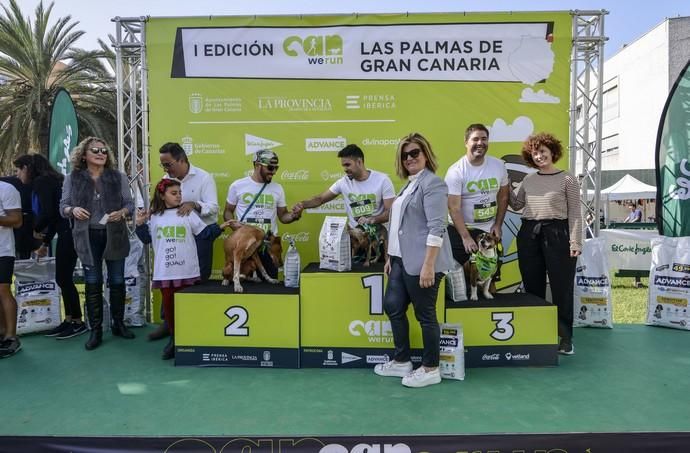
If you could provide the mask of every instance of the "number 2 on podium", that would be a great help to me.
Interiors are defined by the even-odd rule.
[[[249,315],[246,309],[240,306],[232,306],[225,311],[225,315],[232,321],[225,327],[225,336],[249,336],[249,328],[246,324],[248,320]]]

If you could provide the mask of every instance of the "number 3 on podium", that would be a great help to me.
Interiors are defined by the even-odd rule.
[[[493,322],[494,321],[496,327],[489,335],[494,339],[500,341],[506,341],[512,338],[515,332],[514,327],[511,323],[514,318],[514,312],[494,312],[490,314]]]
[[[225,328],[225,336],[249,336],[249,328],[246,324],[249,317],[247,310],[243,307],[239,306],[232,306],[225,311],[225,315],[230,319],[230,323]]]

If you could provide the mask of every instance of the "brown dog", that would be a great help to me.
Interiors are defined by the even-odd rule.
[[[350,237],[351,247],[351,256],[354,258],[360,252],[366,256],[363,266],[368,267],[372,261],[375,263],[381,258],[380,246],[383,245],[383,256],[385,261],[387,248],[387,229],[381,224],[375,224],[359,225],[355,228],[351,228],[348,223],[347,230]]]
[[[466,279],[470,288],[470,300],[478,301],[477,288],[481,287],[484,298],[489,299],[494,299],[491,290],[495,293],[495,288],[492,284],[495,275],[499,265],[498,248],[499,239],[495,234],[481,233],[477,239],[477,244],[479,249],[464,265]]]
[[[280,282],[270,277],[267,273],[259,257],[257,252],[262,245],[264,241],[265,234],[263,230],[255,226],[243,224],[236,229],[233,234],[226,238],[224,242],[224,248],[226,260],[223,272],[223,278],[222,285],[227,286],[232,278],[235,293],[239,293],[243,292],[243,288],[240,283],[241,279],[249,280],[257,282],[261,280],[256,274],[257,269],[264,280],[275,285]],[[273,241],[270,246],[272,253],[276,247]],[[273,237],[278,240],[278,247],[280,247],[280,238]],[[274,262],[279,262],[283,259],[276,260],[274,257]]]

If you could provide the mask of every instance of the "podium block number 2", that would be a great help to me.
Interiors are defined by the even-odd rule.
[[[225,311],[225,315],[232,321],[225,327],[225,336],[249,336],[249,328],[246,324],[249,316],[247,310],[240,306],[234,306],[229,308]]]

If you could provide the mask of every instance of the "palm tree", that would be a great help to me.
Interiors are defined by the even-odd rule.
[[[102,136],[112,143],[116,128],[115,85],[113,77],[101,60],[105,55],[103,50],[87,51],[74,47],[76,42],[85,32],[76,30],[78,23],[69,16],[58,18],[51,26],[50,19],[53,3],[44,9],[42,0],[36,8],[33,21],[24,18],[16,0],[10,0],[9,6],[1,6],[4,14],[0,14],[0,77],[4,79],[0,84],[0,161],[6,165],[15,154],[27,152],[47,152],[51,102],[60,87],[67,89],[74,100],[82,136],[93,134]]]

